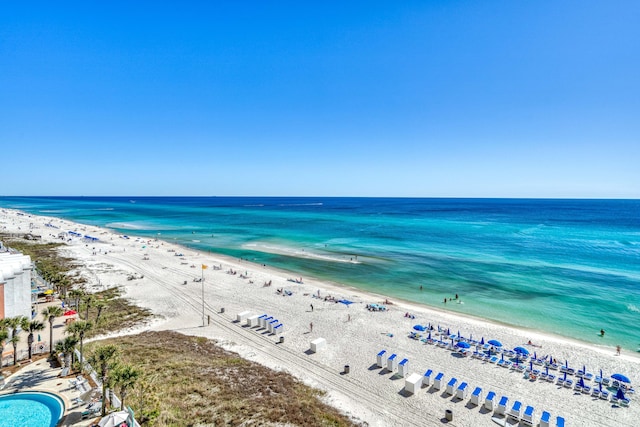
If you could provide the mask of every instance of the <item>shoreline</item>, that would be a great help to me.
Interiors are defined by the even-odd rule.
[[[370,367],[381,348],[407,358],[416,366],[410,370],[422,374],[426,368],[442,370],[448,378],[453,375],[470,383],[534,406],[538,417],[543,409],[562,416],[575,425],[633,425],[639,413],[634,401],[630,408],[613,408],[605,402],[592,402],[593,410],[583,410],[589,397],[577,395],[551,384],[530,383],[502,368],[467,358],[458,360],[445,350],[405,338],[415,324],[439,323],[469,336],[499,339],[510,349],[530,341],[543,346],[536,350],[562,361],[566,358],[574,368],[585,363],[596,376],[598,367],[605,368],[605,376],[620,371],[636,380],[640,357],[626,350],[620,357],[613,355],[615,349],[514,326],[396,298],[386,313],[366,312],[364,304],[384,302],[386,296],[345,285],[305,277],[302,284],[287,282],[290,272],[219,254],[197,250],[167,241],[148,238],[121,239],[118,233],[105,228],[77,223],[64,219],[27,214],[19,217],[15,209],[4,209],[0,223],[14,229],[20,224],[35,223],[44,241],[57,241],[43,224],[60,221],[71,229],[89,229],[89,233],[100,233],[101,242],[94,244],[101,251],[97,256],[80,241],[72,242],[64,251],[84,263],[83,272],[89,274],[87,288],[119,284],[125,291],[125,296],[150,309],[160,318],[141,329],[172,329],[184,333],[216,339],[222,346],[275,369],[284,369],[306,382],[329,392],[329,400],[345,412],[374,425],[406,425],[403,412],[420,410],[426,404],[432,406],[433,424],[439,424],[444,409],[455,406],[458,425],[492,425],[491,416],[466,407],[442,396],[423,389],[411,397],[397,396],[404,383],[398,379],[392,381]],[[274,345],[275,338],[233,323],[236,314],[247,310],[259,315],[263,312],[277,314],[285,326],[284,345]],[[310,339],[322,336],[328,341],[328,348],[317,354],[306,355]],[[202,317],[199,307],[201,286],[207,291],[205,311],[214,324],[202,327]],[[328,302],[312,297],[320,288],[322,297],[328,294],[354,300],[351,305]],[[146,279],[129,281],[122,279],[132,270],[144,274]],[[383,411],[370,401],[369,393],[389,404]],[[352,367],[352,373],[332,378],[347,361]],[[286,298],[275,293],[278,288],[289,288],[294,295]],[[225,272],[229,269],[247,273],[247,280]],[[205,284],[191,281],[203,275]],[[415,315],[414,319],[404,318],[405,311]],[[212,270],[214,264],[223,264],[222,270]],[[273,286],[262,287],[267,280],[273,280]],[[210,266],[203,273],[199,264]],[[174,253],[184,253],[185,262]],[[354,385],[359,396],[352,396]],[[136,245],[148,241],[146,248]],[[309,331],[309,322],[314,324],[313,331]]]

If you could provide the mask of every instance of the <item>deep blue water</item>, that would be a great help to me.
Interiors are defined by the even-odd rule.
[[[110,228],[125,234],[162,238],[195,248],[249,259],[291,271],[300,276],[312,276],[424,304],[606,345],[618,345],[635,350],[640,344],[640,200],[440,199],[354,198],[170,197],[5,197],[0,199],[0,206]],[[463,304],[443,303],[443,298],[460,294]],[[608,332],[603,339],[596,335],[602,327]]]

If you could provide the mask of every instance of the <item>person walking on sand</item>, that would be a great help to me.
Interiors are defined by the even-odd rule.
[[[314,331],[313,330],[313,324],[311,321],[310,326],[310,332]]]
[[[621,347],[622,346],[618,345],[616,347],[617,356],[620,356],[621,352]]]
[[[314,310],[314,308],[313,304],[310,304],[311,312],[315,311]]]

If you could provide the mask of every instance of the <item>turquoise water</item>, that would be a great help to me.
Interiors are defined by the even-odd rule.
[[[34,392],[24,392],[0,396],[0,427],[56,427],[64,412],[64,406],[61,400],[53,395],[48,393]]]
[[[111,228],[121,233],[161,238],[199,249],[248,259],[294,272],[298,276],[312,276],[432,306],[609,346],[620,345],[635,352],[640,343],[640,200],[426,199],[346,198],[170,198],[0,198],[0,206]],[[444,297],[453,297],[457,292],[463,304],[443,303]],[[607,330],[604,338],[597,336],[601,328]]]

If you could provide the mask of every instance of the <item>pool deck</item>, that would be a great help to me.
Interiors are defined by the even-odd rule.
[[[54,368],[47,359],[41,359],[28,364],[12,375],[5,379],[6,386],[0,392],[1,395],[15,392],[32,391],[44,391],[53,393],[61,397],[65,404],[66,413],[58,427],[65,426],[87,427],[97,423],[100,417],[98,416],[82,420],[82,412],[86,410],[87,404],[80,404],[74,403],[73,399],[80,396],[81,393],[72,386],[69,382],[75,378],[69,377],[62,378],[58,376],[61,373],[62,369],[58,367]]]

